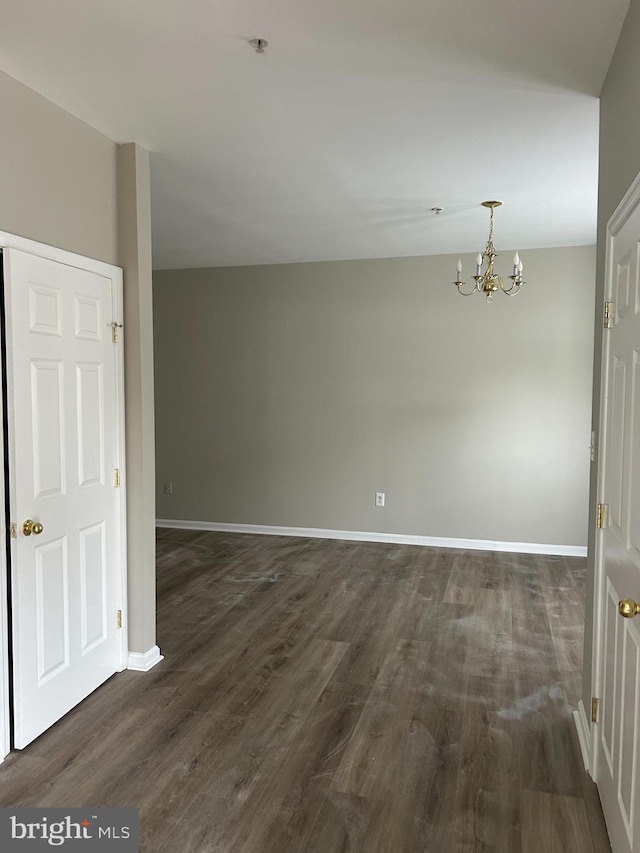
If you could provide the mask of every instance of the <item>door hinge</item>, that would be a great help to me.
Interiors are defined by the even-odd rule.
[[[614,302],[606,302],[604,308],[604,328],[613,328],[615,322],[616,306]]]
[[[593,723],[597,723],[599,720],[599,706],[600,702],[599,698],[594,697],[592,700],[592,708],[591,719]]]
[[[123,327],[123,324],[115,322],[111,322],[112,332],[112,339],[113,343],[118,343],[118,329]]]
[[[114,472],[114,487],[120,487],[121,483],[121,480],[120,469],[115,469]]]
[[[116,613],[116,627],[119,629],[123,628],[122,627],[122,612],[119,608]]]
[[[11,521],[10,526],[10,537],[16,539],[18,535],[17,530],[17,524]]]
[[[608,505],[599,503],[597,507],[597,529],[605,529],[608,525]]]

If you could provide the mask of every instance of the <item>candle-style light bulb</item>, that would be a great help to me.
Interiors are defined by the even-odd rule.
[[[520,260],[519,253],[516,251],[513,258],[513,275],[516,276],[518,275],[518,272]]]
[[[456,281],[460,282],[460,277],[462,270],[463,267],[461,259],[458,259],[457,266],[457,274]]]
[[[476,275],[480,276],[481,275],[482,265],[483,257],[482,259],[482,254],[479,252],[477,255],[476,260],[476,264],[477,268]]]

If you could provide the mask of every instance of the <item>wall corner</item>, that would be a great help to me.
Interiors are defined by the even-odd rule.
[[[118,261],[124,272],[124,319],[127,499],[128,615],[130,652],[141,653],[154,646],[156,641],[155,534],[155,440],[154,415],[153,325],[150,192],[150,153],[135,142],[118,145],[117,158],[118,200]]]

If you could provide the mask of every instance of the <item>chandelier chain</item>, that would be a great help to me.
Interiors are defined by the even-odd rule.
[[[489,235],[487,245],[487,252],[490,250],[492,254],[495,253],[493,241],[494,221],[494,208],[491,208],[490,213],[490,222]]]

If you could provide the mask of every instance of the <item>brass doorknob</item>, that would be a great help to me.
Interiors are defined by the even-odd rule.
[[[620,615],[626,618],[632,618],[639,614],[640,614],[640,604],[630,599],[624,599],[619,602],[618,608]]]
[[[23,522],[22,531],[25,536],[29,536],[33,533],[34,535],[38,535],[42,533],[43,529],[43,525],[41,523],[32,521],[31,519],[28,519]]]

